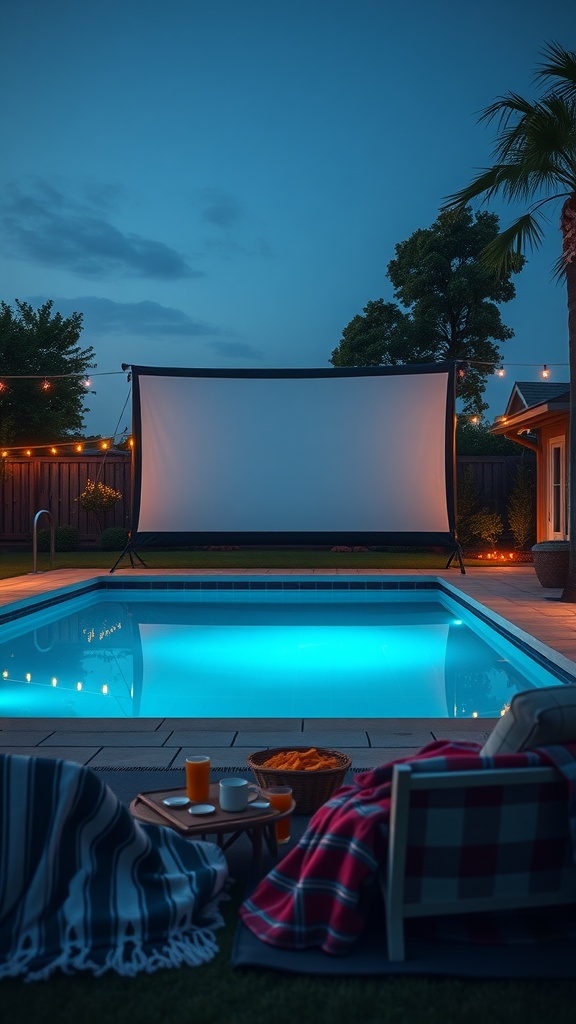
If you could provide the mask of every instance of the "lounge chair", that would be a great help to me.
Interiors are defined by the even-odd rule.
[[[576,686],[565,685],[522,692],[514,697],[506,714],[497,724],[479,754],[486,758],[543,748],[557,767],[485,768],[479,771],[430,771],[426,761],[393,766],[387,861],[381,880],[385,906],[388,957],[392,962],[405,959],[405,923],[406,919],[571,904],[576,903],[576,834],[571,835],[568,800],[576,787],[576,763],[565,745],[576,742]]]

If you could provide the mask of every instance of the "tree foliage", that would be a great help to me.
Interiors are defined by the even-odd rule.
[[[474,214],[467,208],[443,212],[430,228],[417,230],[407,240],[395,246],[396,257],[388,263],[387,274],[398,302],[372,301],[345,328],[339,345],[332,353],[330,361],[335,366],[425,363],[461,360],[465,365],[464,375],[458,378],[457,390],[465,413],[481,415],[487,407],[482,398],[487,378],[501,359],[498,343],[513,337],[513,331],[502,322],[498,305],[514,299],[515,289],[510,277],[523,265],[520,259],[501,277],[480,263],[479,256],[499,232],[498,216],[485,212]]]
[[[562,251],[556,263],[556,273],[565,279],[568,302],[568,337],[570,372],[570,456],[569,475],[571,491],[569,532],[570,540],[570,558],[567,582],[561,600],[576,603],[576,51],[566,49],[556,42],[544,47],[544,60],[536,70],[535,78],[542,88],[534,102],[512,91],[498,98],[483,111],[479,121],[497,126],[493,155],[494,164],[479,173],[470,184],[448,197],[445,210],[462,212],[476,199],[490,200],[498,196],[515,206],[523,204],[523,212],[488,243],[480,257],[483,266],[500,274],[504,280],[527,250],[539,247],[545,237],[547,204],[561,205],[560,223]]]
[[[456,454],[472,456],[481,455],[506,455],[517,456],[533,460],[534,456],[526,447],[501,435],[492,434],[489,427],[483,423],[473,424],[467,417],[459,416],[456,427]]]
[[[82,349],[78,344],[82,329],[82,313],[73,313],[68,319],[52,311],[53,303],[49,300],[35,311],[30,304],[16,300],[14,309],[4,302],[0,302],[0,368],[3,387],[0,391],[0,443],[7,445],[54,443],[83,431],[86,389],[82,379],[87,370],[94,367],[94,350],[90,347]],[[44,379],[49,386],[43,389]]]

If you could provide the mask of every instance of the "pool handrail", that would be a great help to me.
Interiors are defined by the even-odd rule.
[[[44,514],[48,515],[49,519],[50,539],[50,569],[54,569],[55,539],[55,527],[52,513],[46,509],[41,509],[35,515],[33,523],[33,566],[31,575],[42,571],[37,569],[37,526],[39,518]]]

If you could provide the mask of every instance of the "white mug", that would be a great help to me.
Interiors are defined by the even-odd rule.
[[[245,810],[248,804],[249,791],[254,791],[257,795],[259,791],[257,786],[250,783],[245,779],[237,777],[232,777],[221,780],[219,784],[219,792],[220,806],[222,810],[230,812],[239,812]]]

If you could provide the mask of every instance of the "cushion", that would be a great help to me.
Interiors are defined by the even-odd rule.
[[[491,756],[504,753],[519,753],[526,750],[548,745],[576,742],[576,685],[566,684],[526,691],[515,694],[511,700],[509,708],[494,728],[481,750],[481,754]]]

